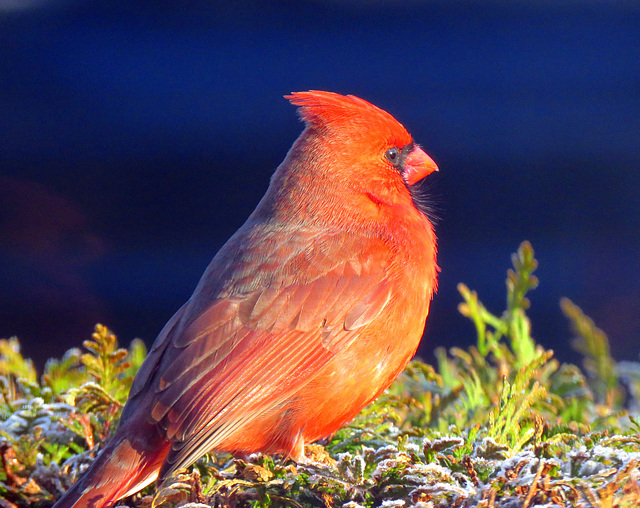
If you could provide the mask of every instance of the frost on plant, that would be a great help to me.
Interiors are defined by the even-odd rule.
[[[129,507],[336,507],[353,508],[394,507],[582,507],[605,506],[634,507],[640,505],[640,363],[632,361],[617,362],[611,357],[607,336],[574,304],[565,298],[560,303],[574,334],[573,344],[581,359],[577,364],[560,364],[532,333],[529,293],[537,287],[536,262],[531,244],[524,242],[512,257],[512,268],[507,271],[505,310],[497,312],[487,309],[477,293],[460,283],[460,313],[475,325],[475,346],[437,350],[435,367],[416,359],[389,390],[329,439],[306,448],[307,464],[296,464],[283,458],[255,454],[241,459],[222,454],[208,454],[191,467],[125,501]],[[133,341],[128,349],[120,348],[112,332],[99,324],[83,349],[72,349],[59,360],[51,359],[40,376],[29,360],[22,357],[18,339],[0,340],[0,507],[50,506],[90,463],[114,429],[133,378],[146,353],[141,341]]]
[[[77,348],[71,350],[60,360],[48,360],[42,375],[38,376],[30,361],[22,357],[17,339],[0,340],[0,459],[2,463],[0,474],[0,497],[17,506],[32,506],[54,500],[71,484],[95,454],[100,444],[107,438],[125,399],[133,376],[146,353],[142,341],[133,341],[129,349],[119,349],[114,335],[105,326],[97,325],[91,341],[84,342],[89,352],[84,354]]]

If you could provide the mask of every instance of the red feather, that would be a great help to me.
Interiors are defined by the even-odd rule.
[[[308,125],[276,172],[267,193],[251,216],[214,258],[191,297],[162,330],[136,378],[115,436],[80,480],[55,507],[105,506],[182,467],[186,467],[209,451],[282,453],[298,461],[304,459],[304,444],[330,435],[382,392],[397,377],[416,350],[422,334],[437,276],[435,235],[428,219],[414,206],[408,186],[438,168],[417,146],[403,126],[387,113],[361,99],[327,92],[297,92],[288,97]]]

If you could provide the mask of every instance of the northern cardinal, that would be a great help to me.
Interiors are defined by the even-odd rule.
[[[209,451],[245,454],[254,452],[281,453],[296,461],[305,461],[304,445],[332,434],[381,394],[401,372],[417,349],[437,282],[436,240],[432,224],[412,199],[412,186],[438,168],[399,122],[386,112],[355,96],[310,90],[285,96],[298,108],[306,127],[273,175],[268,190],[250,217],[213,258],[191,297],[163,328],[137,375],[114,436],[83,475],[58,502],[54,508],[105,507],[189,465]]]

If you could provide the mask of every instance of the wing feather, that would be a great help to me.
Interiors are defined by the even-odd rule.
[[[266,412],[272,411],[296,394],[336,353],[357,337],[356,330],[377,317],[389,300],[391,292],[388,270],[391,253],[382,241],[341,234],[331,238],[314,231],[297,230],[289,243],[258,242],[258,238],[269,238],[269,232],[242,231],[229,241],[212,262],[191,299],[163,330],[142,369],[144,375],[134,383],[136,398],[149,393],[150,418],[163,428],[173,446],[161,475],[187,465]],[[131,417],[134,410],[128,410],[127,417]]]

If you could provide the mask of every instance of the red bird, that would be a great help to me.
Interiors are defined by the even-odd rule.
[[[332,434],[384,391],[401,372],[417,349],[437,283],[436,240],[432,224],[412,199],[412,186],[438,168],[434,162],[414,141],[405,128],[388,113],[355,96],[310,90],[285,96],[298,108],[306,127],[275,172],[267,192],[246,222],[217,253],[187,303],[175,314],[160,333],[135,380],[116,433],[79,481],[56,503],[55,508],[105,507],[192,463],[207,452],[253,453],[281,453],[297,461],[304,461],[304,445]]]

